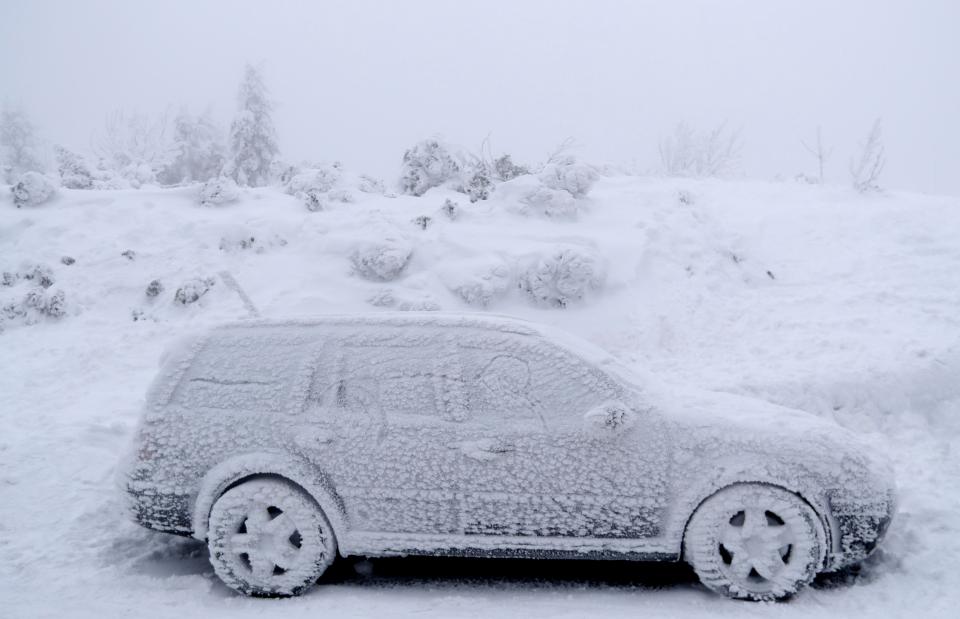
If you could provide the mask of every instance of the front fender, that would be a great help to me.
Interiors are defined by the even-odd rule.
[[[343,503],[329,479],[304,459],[279,450],[269,450],[238,455],[222,462],[210,469],[202,479],[192,514],[192,536],[203,542],[207,536],[209,516],[213,504],[227,489],[246,478],[258,475],[275,475],[286,479],[298,485],[316,501],[332,526],[335,536],[346,532],[346,521]]]

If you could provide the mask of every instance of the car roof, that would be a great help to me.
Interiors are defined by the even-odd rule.
[[[589,362],[635,376],[635,371],[627,368],[607,351],[564,330],[504,315],[485,313],[463,313],[400,311],[350,314],[336,314],[267,319],[258,318],[223,324],[210,330],[211,334],[231,335],[265,330],[298,328],[323,330],[323,328],[404,327],[454,329],[473,329],[497,333],[535,337],[550,342]]]

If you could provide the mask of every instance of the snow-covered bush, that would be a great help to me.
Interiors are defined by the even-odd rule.
[[[561,248],[540,259],[526,270],[521,279],[520,287],[537,304],[550,307],[563,308],[574,302],[584,299],[587,295],[601,287],[605,276],[602,266],[598,258],[579,249],[571,248]]]
[[[232,202],[238,200],[240,195],[240,191],[237,185],[232,179],[222,176],[211,179],[203,184],[200,188],[199,193],[199,204],[202,206],[213,206]]]
[[[48,293],[46,289],[39,287],[28,290],[19,300],[5,302],[0,307],[0,332],[3,331],[4,323],[8,322],[29,325],[35,324],[45,319],[58,319],[65,315],[67,307],[65,294],[61,289]]]
[[[46,176],[37,172],[25,172],[11,188],[14,204],[19,208],[25,206],[36,206],[51,200],[57,193],[56,184]]]
[[[355,248],[350,257],[354,272],[363,278],[375,281],[390,281],[396,279],[400,276],[410,260],[413,251],[412,244],[400,239],[387,239],[381,242],[365,243]]]
[[[742,144],[738,131],[729,131],[724,123],[709,131],[698,132],[681,122],[675,127],[672,135],[661,140],[659,147],[659,151],[663,172],[669,176],[692,177],[716,177],[726,175],[734,171],[739,163]]]
[[[451,270],[450,274],[444,278],[449,288],[469,305],[477,307],[486,308],[497,299],[506,295],[514,286],[514,275],[510,265],[502,261],[496,260],[481,264],[465,270],[459,268],[455,271]]]
[[[488,199],[493,187],[493,173],[481,160],[476,160],[462,166],[461,183],[457,190],[467,195],[472,203],[482,200]]]
[[[61,184],[64,188],[85,190],[94,188],[94,176],[87,164],[81,156],[61,146],[56,146],[55,153],[58,173],[61,181]]]
[[[356,201],[352,193],[344,189],[339,189],[328,192],[328,198],[332,201],[346,204],[350,204]]]
[[[291,177],[283,186],[287,194],[294,195],[312,190],[321,193],[325,193],[331,191],[337,184],[340,180],[342,175],[341,171],[334,167],[322,166],[324,167],[313,168],[299,172]]]
[[[157,279],[153,279],[148,285],[145,290],[145,295],[149,298],[155,298],[159,296],[164,289],[164,287],[161,281]]]
[[[493,164],[494,172],[497,179],[501,181],[508,181],[520,176],[530,173],[530,169],[525,166],[514,163],[510,155],[506,154],[494,160]]]
[[[496,191],[496,197],[509,208],[525,215],[541,215],[553,218],[571,218],[576,215],[578,206],[576,200],[570,192],[564,189],[555,189],[548,187],[537,177],[530,175],[524,175],[499,185]]]
[[[419,142],[412,148],[406,151],[403,157],[400,184],[401,193],[417,196],[421,196],[429,189],[443,185],[452,180],[459,181],[461,170],[461,163],[448,147],[437,140],[433,139]]]
[[[522,202],[529,207],[530,211],[553,218],[573,218],[577,212],[577,205],[573,196],[565,190],[548,188],[541,186],[528,193],[522,198]]]
[[[174,297],[174,302],[183,305],[187,305],[196,302],[214,286],[215,282],[214,278],[194,278],[183,283],[176,291]]]
[[[546,187],[557,190],[565,190],[575,198],[582,198],[586,196],[599,176],[594,169],[586,164],[574,162],[567,162],[559,164],[547,164],[538,176]]]
[[[378,194],[382,195],[387,191],[383,181],[368,175],[363,174],[359,176],[358,184],[358,188],[362,193]]]
[[[445,215],[451,220],[458,220],[460,213],[459,204],[447,198],[441,208],[441,212]]]
[[[422,215],[413,219],[412,222],[418,227],[423,230],[425,230],[430,226],[432,222],[432,218],[426,215]]]

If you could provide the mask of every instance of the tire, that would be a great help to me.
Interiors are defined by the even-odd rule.
[[[719,491],[699,506],[688,523],[683,542],[684,557],[692,566],[703,584],[711,590],[732,598],[759,601],[781,600],[789,597],[811,582],[824,563],[826,549],[824,529],[815,511],[798,496],[781,488],[765,484],[738,484]]]
[[[220,579],[229,587],[241,593],[256,596],[288,596],[297,595],[309,589],[331,564],[336,554],[336,543],[331,526],[320,508],[307,493],[286,480],[274,478],[260,478],[244,482],[226,491],[214,504],[210,512],[208,543],[211,563]]]

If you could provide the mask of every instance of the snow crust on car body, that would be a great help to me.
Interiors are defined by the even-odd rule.
[[[769,483],[799,495],[822,518],[830,550],[825,568],[837,568],[863,558],[879,543],[894,508],[888,468],[844,430],[806,414],[745,398],[660,383],[654,376],[636,374],[603,351],[559,331],[501,316],[404,312],[282,320],[254,320],[222,326],[181,342],[168,354],[150,392],[136,443],[121,477],[134,518],[144,526],[204,539],[211,505],[227,488],[254,475],[274,475],[288,479],[310,493],[330,520],[341,555],[444,554],[492,556],[566,556],[678,560],[688,519],[703,501],[722,488],[745,482]],[[608,424],[595,418],[603,412],[611,416]]]

